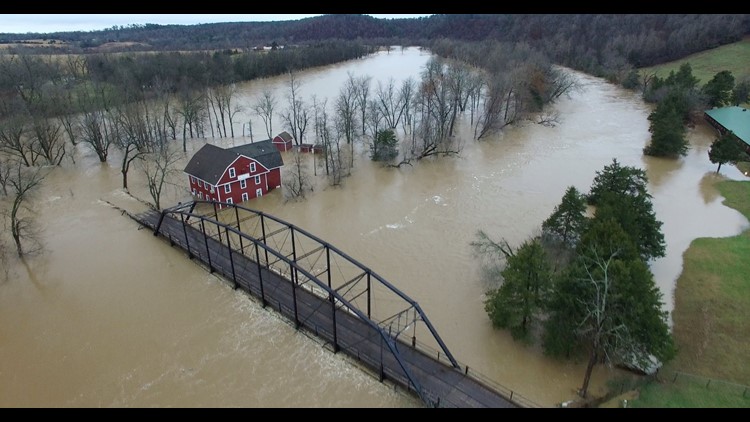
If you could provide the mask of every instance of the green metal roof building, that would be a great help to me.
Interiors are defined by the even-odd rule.
[[[736,106],[729,107],[717,108],[705,111],[706,120],[713,126],[723,134],[727,131],[730,131],[750,148],[750,111],[742,107]]]

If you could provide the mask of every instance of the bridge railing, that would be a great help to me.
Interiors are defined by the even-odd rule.
[[[189,254],[204,257],[213,272],[210,242],[217,242],[227,249],[230,267],[229,273],[224,275],[237,286],[246,286],[249,291],[251,283],[243,279],[248,268],[237,271],[234,264],[235,254],[241,254],[255,262],[255,274],[260,280],[260,291],[253,292],[266,304],[262,279],[272,271],[292,281],[288,292],[293,298],[293,309],[277,301],[278,310],[292,319],[298,327],[303,324],[308,328],[324,334],[331,340],[335,351],[342,347],[350,354],[359,356],[363,360],[372,360],[371,354],[358,353],[357,345],[370,348],[374,344],[380,344],[380,362],[368,362],[372,367],[379,368],[381,380],[385,375],[411,388],[429,405],[434,405],[432,399],[425,395],[420,383],[411,372],[400,356],[396,344],[398,335],[412,324],[423,322],[454,368],[458,365],[417,303],[372,271],[333,246],[309,233],[273,216],[232,204],[196,201],[163,210],[153,234],[158,234],[164,218],[169,215],[181,222],[184,235],[183,239],[170,235],[170,242],[182,243]],[[295,239],[295,233],[301,234],[319,245],[326,254],[326,259],[330,261],[331,251],[362,271],[364,275],[357,280],[351,279],[338,286],[333,285],[330,277],[333,268],[329,261],[325,270],[328,275],[325,282],[309,268],[302,267],[297,259],[302,250],[297,250],[299,235]],[[408,303],[406,308],[380,321],[372,319],[370,300],[373,283],[382,287]],[[312,308],[298,305],[297,295],[305,292],[304,285],[309,287],[311,293],[328,299],[331,307],[326,307],[333,322],[328,333],[325,327],[314,325],[308,326],[305,322],[315,320],[315,314],[322,311],[319,306]],[[342,343],[338,342],[336,316],[343,311],[354,316],[371,328],[364,334],[357,330],[351,330],[354,341]],[[367,286],[368,306],[365,312],[341,294],[341,290],[366,279]],[[216,207],[221,205],[234,209],[235,218],[234,224],[220,221]],[[246,227],[249,218],[259,219],[255,228],[260,230],[261,236],[257,238],[242,231],[243,222]],[[195,206],[202,203],[214,208],[214,219],[195,212]],[[285,231],[292,241],[269,245],[269,239]],[[187,230],[188,225],[203,234],[203,244],[195,239],[191,242]],[[240,210],[251,215],[240,219]],[[274,221],[280,228],[273,227],[265,221]],[[416,327],[411,344],[416,343]],[[356,297],[364,296],[360,291]],[[313,256],[305,251],[306,257]],[[277,284],[276,289],[284,289]],[[392,364],[386,364],[389,359]]]
[[[521,407],[532,408],[542,407],[526,397],[511,389],[499,383],[493,379],[468,365],[464,364],[459,361],[459,370],[466,375],[500,393],[507,399]],[[449,365],[450,363],[446,356],[436,349],[417,340],[415,347],[423,353],[433,357],[437,360]]]

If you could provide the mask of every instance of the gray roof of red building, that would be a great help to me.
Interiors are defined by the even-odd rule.
[[[229,166],[241,155],[255,160],[268,169],[272,169],[278,167],[283,166],[283,161],[279,152],[270,139],[226,149],[210,144],[205,145],[195,153],[188,163],[184,170],[187,173],[215,185]]]

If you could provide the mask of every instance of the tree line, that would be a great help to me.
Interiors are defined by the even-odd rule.
[[[158,25],[154,24],[117,26],[99,31],[83,31],[34,34],[36,38],[44,37],[61,40],[71,44],[68,52],[93,52],[94,48],[108,42],[130,42],[136,44],[120,47],[127,51],[148,49],[159,51],[171,50],[250,49],[258,45],[269,45],[273,42],[289,46],[327,40],[358,40],[373,45],[419,45],[429,47],[434,40],[449,39],[471,42],[490,40],[511,43],[524,42],[547,56],[551,61],[619,82],[633,69],[670,61],[700,51],[737,41],[750,32],[750,15],[744,14],[450,14],[408,19],[379,19],[364,15],[335,14],[290,21],[270,22],[239,22],[193,25]],[[36,51],[46,54],[63,51],[58,47],[19,47],[25,51]],[[0,41],[11,42],[27,39],[30,34],[0,34]]]

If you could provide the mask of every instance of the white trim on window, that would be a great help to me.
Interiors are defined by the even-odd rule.
[[[255,185],[260,185],[261,181],[261,179],[260,175],[256,175],[255,178]]]
[[[226,203],[231,204],[233,204],[233,199],[230,197],[226,199]]]
[[[249,196],[248,193],[242,193],[242,201],[244,202],[249,200]]]
[[[252,173],[256,171],[256,163],[252,162],[250,164],[250,172]]]
[[[247,187],[247,182],[246,184],[247,179],[244,179],[240,181],[240,188],[242,189],[246,189]]]
[[[202,201],[203,199],[203,192],[199,192],[199,197]]]
[[[229,177],[231,178],[235,178],[236,176],[235,168],[231,167],[229,169]]]
[[[230,184],[226,184],[224,188],[225,193],[231,193],[231,182]]]

